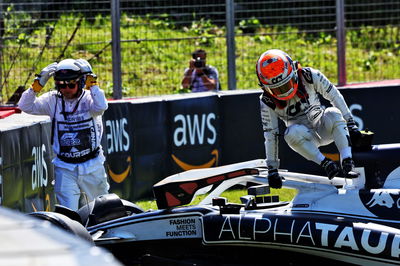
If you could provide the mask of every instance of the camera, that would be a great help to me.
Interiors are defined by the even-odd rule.
[[[196,68],[201,68],[205,67],[205,63],[204,60],[203,60],[199,57],[198,56],[195,60],[194,65]]]

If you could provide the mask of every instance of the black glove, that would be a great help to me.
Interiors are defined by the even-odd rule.
[[[359,142],[359,141],[362,137],[362,133],[359,130],[353,118],[350,118],[347,122],[348,131],[349,131],[351,141],[353,145]]]
[[[282,187],[282,178],[279,174],[277,169],[269,169],[268,172],[268,178],[269,186],[273,188],[278,189]]]

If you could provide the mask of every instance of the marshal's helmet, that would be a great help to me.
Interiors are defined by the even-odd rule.
[[[297,91],[298,87],[298,79],[297,70],[292,60],[289,55],[282,51],[277,49],[273,49],[265,52],[260,56],[256,64],[256,73],[258,77],[260,86],[274,97],[279,100],[288,100],[294,97]]]
[[[81,72],[79,67],[75,64],[74,65],[75,61],[74,59],[67,59],[60,61],[57,65],[56,70],[54,75],[54,79],[57,81],[66,81],[75,80],[81,77]]]
[[[78,83],[78,88],[81,89],[83,88],[83,75],[80,68],[75,64],[75,60],[73,59],[64,59],[57,64],[55,73],[54,74],[54,79],[56,83],[57,88],[61,88],[67,86],[67,85],[72,87],[74,84]]]

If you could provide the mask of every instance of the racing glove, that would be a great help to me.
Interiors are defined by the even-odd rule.
[[[282,179],[283,179],[279,174],[277,169],[269,169],[268,172],[268,178],[269,186],[273,188],[278,189],[282,187]]]
[[[97,77],[93,72],[92,68],[90,64],[87,60],[83,59],[77,59],[74,64],[78,66],[80,69],[81,73],[86,75],[85,80],[85,88],[89,90],[92,86],[97,85]]]
[[[87,74],[86,77],[85,84],[85,88],[89,90],[92,86],[97,85],[97,76],[94,74]]]
[[[362,134],[359,130],[353,118],[350,118],[347,122],[347,126],[349,131],[350,137],[350,141],[351,139],[352,144],[356,143],[362,138]]]
[[[53,76],[56,70],[57,64],[55,61],[54,63],[50,64],[41,70],[40,74],[37,74],[32,85],[32,89],[37,93],[44,87],[50,77]]]

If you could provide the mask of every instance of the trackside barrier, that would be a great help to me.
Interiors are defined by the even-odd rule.
[[[39,116],[33,116],[23,113],[12,115],[0,120],[0,187],[1,205],[26,212],[32,212],[38,210],[51,210],[54,205],[55,200],[52,183],[54,174],[51,162],[53,155],[50,142],[51,123],[49,117]]]
[[[218,93],[203,93],[183,95],[175,95],[155,98],[127,100],[111,102],[105,116],[107,142],[107,168],[114,191],[125,198],[133,200],[151,196],[151,186],[166,176],[190,169],[223,165],[260,158],[264,158],[264,140],[261,127],[259,107],[260,90],[248,90],[244,91],[225,91]],[[387,107],[385,94],[395,95],[399,93],[399,86],[388,86],[379,88],[347,88],[341,90],[355,118],[361,129],[369,129],[375,132],[374,144],[400,142],[400,128],[390,126],[399,122],[400,118],[397,114],[395,103]],[[299,172],[314,174],[324,174],[319,167],[292,151],[280,136],[280,148],[281,168]],[[334,158],[338,157],[336,147],[332,144],[323,148],[323,152]],[[379,105],[386,108],[374,108]]]
[[[133,201],[152,196],[152,185],[165,177],[188,169],[217,166],[255,159],[264,158],[264,142],[259,113],[259,90],[213,92],[111,101],[104,115],[104,126],[103,145],[107,158],[105,166],[110,179],[111,191],[126,199]],[[50,145],[50,124],[49,119],[34,120],[35,116],[28,116],[22,112],[0,120],[0,145],[1,205],[24,211],[43,210],[51,208],[54,204],[53,182],[52,152]],[[400,94],[400,85],[394,86],[352,88],[340,89],[361,129],[368,128],[375,132],[374,144],[396,143],[400,141],[400,116],[397,111],[398,107],[394,101]],[[312,174],[322,174],[320,167],[293,152],[280,136],[280,149],[281,169]],[[336,148],[332,144],[322,149],[327,155],[337,156]],[[11,127],[4,125],[25,116],[25,121]]]

